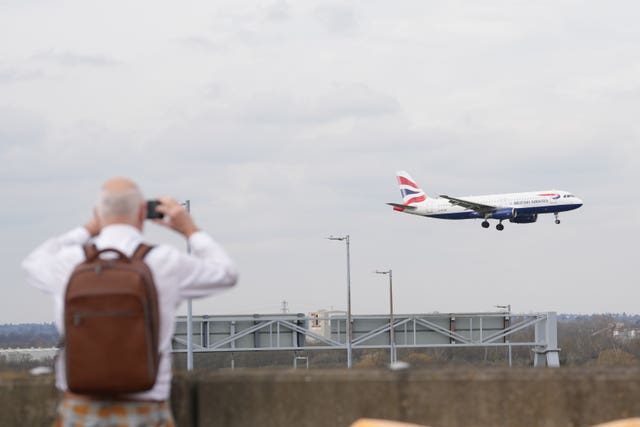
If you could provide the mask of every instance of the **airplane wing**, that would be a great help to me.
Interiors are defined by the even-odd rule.
[[[396,203],[386,203],[386,204],[394,207],[395,208],[411,210],[414,210],[418,208],[416,206],[400,204]]]
[[[496,206],[487,205],[463,199],[451,197],[446,195],[440,195],[439,197],[447,199],[451,204],[460,206],[474,211],[483,216],[487,214],[496,210]]]

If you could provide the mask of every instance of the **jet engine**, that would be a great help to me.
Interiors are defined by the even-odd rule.
[[[509,221],[513,223],[532,223],[537,221],[537,217],[538,215],[534,213],[535,214],[524,215],[520,214],[513,218],[510,218]]]
[[[516,216],[516,209],[514,208],[501,208],[497,209],[491,213],[491,218],[500,220],[504,220],[508,219],[512,220],[517,217]]]

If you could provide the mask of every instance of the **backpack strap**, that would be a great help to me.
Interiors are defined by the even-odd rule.
[[[96,243],[88,243],[84,245],[83,244],[83,249],[85,256],[86,260],[91,260],[95,258],[97,256],[98,250],[95,244]]]
[[[131,258],[131,259],[136,260],[143,260],[146,255],[155,247],[151,246],[144,243],[140,243],[134,252]]]
[[[140,243],[132,255],[131,259],[139,260],[143,260],[146,255],[155,247],[153,246],[142,243]],[[92,260],[102,251],[99,251],[94,243],[88,243],[83,246],[84,253],[87,260]]]

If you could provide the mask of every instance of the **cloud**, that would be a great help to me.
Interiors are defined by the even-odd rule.
[[[46,120],[40,115],[31,111],[7,107],[0,107],[0,153],[5,153],[11,147],[16,147],[33,146],[42,143],[47,127]],[[4,168],[10,167],[10,164],[3,162]]]
[[[323,239],[331,233],[352,235],[354,309],[359,313],[385,310],[384,282],[370,271],[392,267],[398,276],[398,311],[486,310],[498,303],[510,303],[519,310],[633,310],[633,238],[639,229],[639,203],[632,196],[638,178],[639,126],[635,117],[639,98],[637,48],[640,31],[633,25],[635,2],[616,9],[590,2],[559,4],[553,15],[544,4],[412,2],[352,4],[274,1],[204,3],[198,9],[142,3],[132,9],[121,4],[86,9],[92,19],[77,19],[81,11],[50,7],[52,16],[35,7],[0,16],[8,43],[0,61],[0,193],[11,205],[1,213],[5,278],[3,300],[25,300],[14,292],[22,281],[19,258],[41,240],[87,219],[99,184],[114,173],[133,177],[148,195],[168,194],[191,201],[198,224],[218,238],[237,261],[243,278],[238,290],[203,303],[201,313],[243,312],[271,306],[275,311],[284,297],[296,311],[344,304],[343,247]],[[407,169],[429,194],[483,194],[558,187],[574,192],[586,200],[583,209],[564,215],[561,227],[544,215],[536,225],[509,225],[504,233],[485,233],[475,221],[439,221],[394,213],[384,202],[400,201],[394,171]],[[48,300],[2,313],[6,320],[48,320]],[[621,279],[604,291],[596,291],[612,271]],[[590,289],[592,300],[574,298],[577,285]],[[143,29],[135,12],[155,11]],[[544,264],[546,277],[522,273]],[[151,238],[164,243],[168,237],[149,228]],[[606,292],[630,296],[621,302],[606,298]],[[446,284],[424,288],[425,270],[434,284]],[[461,271],[455,278],[446,271]]]
[[[0,84],[10,84],[10,83],[27,81],[39,79],[45,77],[45,73],[39,69],[30,69],[8,68],[0,68]]]
[[[53,50],[36,54],[32,58],[33,60],[53,63],[61,66],[72,67],[78,67],[82,66],[93,67],[111,67],[121,64],[121,62],[113,58],[104,55],[96,54],[83,54],[69,51],[63,52],[59,52]]]
[[[376,91],[363,84],[345,83],[335,83],[326,92],[315,97],[284,95],[280,93],[268,93],[258,94],[248,101],[239,113],[241,119],[250,122],[299,124],[324,123],[353,118],[370,118],[398,113],[401,109],[397,100],[391,96]]]
[[[290,19],[290,7],[288,2],[282,0],[274,3],[270,5],[265,8],[265,17],[267,21],[274,22],[282,22],[286,21]]]
[[[331,5],[326,5],[318,6],[313,13],[316,18],[325,28],[330,34],[342,36],[350,36],[355,35],[358,29],[358,20],[355,12],[351,7],[340,4],[335,4]]]
[[[225,51],[226,49],[225,45],[222,43],[215,42],[210,39],[206,37],[198,36],[194,36],[190,37],[182,38],[177,41],[184,46],[190,47],[208,52],[219,53]]]
[[[114,174],[127,174],[136,170],[138,165],[147,157],[136,140],[130,135],[117,132],[100,123],[87,121],[77,121],[68,127],[55,129],[37,115],[18,112],[13,113],[0,122],[0,135],[3,141],[10,141],[11,145],[2,144],[0,152],[0,162],[4,165],[0,172],[0,179],[5,180],[26,181],[50,185],[63,183],[74,185],[95,179],[99,181]]]

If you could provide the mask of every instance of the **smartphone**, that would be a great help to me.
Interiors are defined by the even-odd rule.
[[[162,203],[158,200],[148,200],[147,203],[147,211],[146,218],[149,219],[162,219],[165,215],[161,213],[156,211],[156,207]]]

